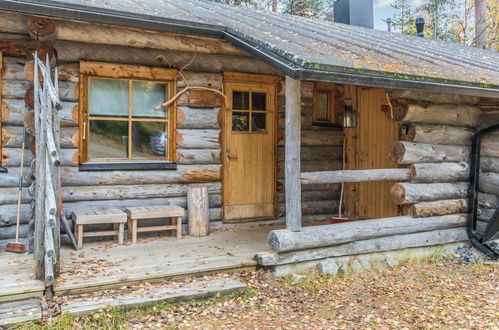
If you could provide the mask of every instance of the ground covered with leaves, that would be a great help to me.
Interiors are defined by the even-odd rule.
[[[84,317],[75,318],[65,315],[45,320],[43,324],[26,324],[26,328],[32,329],[37,327],[63,329],[74,328],[158,328],[243,329],[247,328],[272,329],[304,328],[323,329],[402,329],[453,329],[457,328],[480,329],[499,329],[499,266],[481,264],[465,265],[442,259],[435,259],[402,265],[393,269],[373,270],[363,274],[346,275],[333,277],[316,273],[308,273],[301,276],[278,278],[263,272],[251,272],[235,275],[249,286],[245,291],[225,297],[220,296],[213,299],[173,304],[163,304],[131,310],[109,309]]]

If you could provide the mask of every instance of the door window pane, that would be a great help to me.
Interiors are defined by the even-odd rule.
[[[239,91],[233,91],[233,96],[232,94],[233,100],[233,109],[240,110],[249,110],[249,92]]]
[[[166,125],[164,122],[132,122],[132,158],[136,159],[151,158],[162,158],[167,154],[168,140]]]
[[[328,121],[330,120],[329,115],[329,94],[327,93],[317,93],[317,103],[316,116],[316,120],[323,121]]]
[[[262,132],[266,131],[266,114],[264,113],[252,113],[252,131],[255,132]]]
[[[167,84],[157,83],[152,82],[132,81],[132,117],[153,118],[165,118],[166,114],[166,109],[162,108],[159,110],[155,110],[155,107],[165,102],[167,95]]]
[[[252,110],[267,110],[266,107],[266,93],[261,93],[253,92],[251,97],[252,101]]]
[[[249,113],[241,112],[233,112],[232,117],[232,130],[235,131],[249,131]]]
[[[128,121],[95,120],[90,120],[90,132],[89,155],[91,159],[127,159],[128,141]]]
[[[89,111],[91,116],[103,116],[124,117],[128,117],[128,81],[122,80],[98,79],[92,77],[89,81],[90,94],[89,97]]]

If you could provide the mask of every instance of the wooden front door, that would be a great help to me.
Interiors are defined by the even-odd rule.
[[[382,110],[382,105],[387,103],[386,92],[384,89],[374,88],[358,88],[358,117],[357,134],[358,138],[357,143],[357,161],[358,169],[375,169],[398,168],[398,164],[389,157],[393,143],[399,139],[400,124],[389,119]],[[359,183],[357,189],[358,195],[358,218],[365,219],[398,216],[398,206],[392,201],[390,190],[395,181],[379,181],[377,182],[367,182]]]
[[[275,125],[276,91],[275,84],[228,82],[224,83],[228,107],[225,111],[223,158],[223,195],[224,217],[225,221],[235,221],[262,218],[275,218]]]

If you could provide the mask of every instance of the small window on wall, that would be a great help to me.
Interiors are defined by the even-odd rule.
[[[168,108],[154,109],[159,105],[167,101],[174,93],[176,72],[169,69],[119,65],[104,63],[82,62],[80,66],[83,84],[83,114],[80,125],[82,132],[81,161],[85,163],[100,162],[114,163],[121,162],[146,162],[171,161],[174,154],[174,145],[175,113],[173,105]]]
[[[340,119],[336,118],[337,109],[335,109],[335,95],[336,85],[329,83],[321,83],[318,82],[314,83],[313,96],[312,119],[313,125],[324,126],[339,126],[339,120]]]

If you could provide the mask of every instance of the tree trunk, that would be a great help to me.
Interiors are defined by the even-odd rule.
[[[422,202],[410,205],[406,205],[404,208],[410,216],[416,218],[420,218],[436,216],[453,214],[462,213],[467,213],[469,209],[468,199],[454,199],[452,200],[444,200],[429,202]]]
[[[197,186],[190,186],[186,189],[188,190],[187,194],[188,224],[188,232],[189,236],[194,237],[203,237],[209,235],[209,216],[208,193],[207,187],[201,186],[195,185]]]
[[[429,183],[442,182],[453,182],[464,181],[469,178],[469,164],[465,162],[453,163],[446,162],[442,163],[428,163],[414,164],[409,167],[410,171],[409,177],[411,182],[416,182],[420,183],[425,182]]]
[[[437,124],[459,126],[474,127],[477,123],[479,119],[481,111],[477,107],[465,105],[443,104],[433,104],[426,107],[416,104],[404,104],[394,109],[394,119],[398,121],[425,124]]]
[[[399,164],[433,163],[434,162],[461,162],[469,160],[470,151],[468,147],[462,146],[452,146],[415,143],[403,141],[396,141],[393,145],[390,157]]]
[[[303,250],[322,247],[335,246],[344,243],[377,238],[386,236],[407,234],[460,227],[466,225],[466,215],[462,214],[451,215],[418,219],[418,222],[411,217],[406,216],[398,217],[376,219],[367,221],[357,221],[331,225],[304,227],[300,232],[293,232],[287,229],[274,230],[269,233],[268,242],[271,249],[277,252],[283,252]]]
[[[382,181],[389,181],[393,180],[400,181],[405,181],[409,179],[409,169],[401,168],[399,169],[379,169],[357,170],[324,171],[320,172],[306,172],[301,174],[301,178],[302,184],[325,184],[330,183],[353,182]]]
[[[474,130],[467,128],[443,125],[410,125],[407,134],[401,136],[400,140],[419,143],[443,145],[471,145],[471,138],[474,132]]]
[[[474,41],[475,47],[482,49],[487,49],[487,33],[486,10],[486,0],[475,0],[475,37]]]
[[[392,199],[397,205],[406,204],[413,204],[425,201],[433,201],[451,199],[463,198],[467,197],[468,191],[468,183],[434,183],[424,184],[402,183],[397,183],[392,186],[391,191]]]

